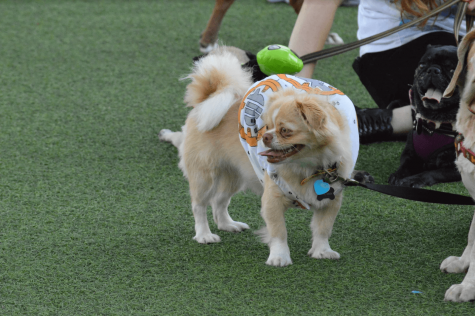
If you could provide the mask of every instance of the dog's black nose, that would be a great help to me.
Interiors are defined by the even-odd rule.
[[[433,74],[437,75],[441,74],[441,70],[440,68],[435,66],[431,66],[427,71],[428,74]]]

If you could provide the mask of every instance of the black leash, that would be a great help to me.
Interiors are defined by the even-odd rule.
[[[430,203],[454,205],[475,205],[474,200],[470,197],[460,195],[437,191],[415,188],[397,186],[373,184],[368,183],[364,184],[354,180],[350,180],[343,184],[347,186],[357,186],[388,195],[409,200]]]
[[[307,54],[300,57],[304,64],[311,63],[321,59],[331,57],[354,49],[395,33],[419,23],[424,20],[433,16],[458,3],[458,8],[454,22],[454,32],[457,44],[458,42],[458,36],[461,22],[462,22],[465,11],[468,4],[467,2],[461,2],[461,0],[449,0],[432,11],[421,17],[410,22],[391,29],[386,31],[364,39],[336,47],[334,47],[316,52]],[[474,17],[470,16],[466,16],[467,32],[473,24]]]
[[[449,193],[416,188],[388,185],[383,185],[371,183],[365,183],[365,184],[353,179],[348,179],[341,177],[336,170],[326,171],[326,175],[323,177],[323,181],[329,184],[333,183],[337,181],[342,181],[344,186],[357,186],[384,194],[409,200],[429,203],[433,203],[455,205],[475,205],[474,200],[470,197]]]

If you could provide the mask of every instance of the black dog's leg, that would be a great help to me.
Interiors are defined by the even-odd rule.
[[[403,186],[409,187],[420,188],[426,186],[431,186],[438,183],[453,182],[461,180],[461,176],[457,169],[451,168],[445,168],[441,169],[427,171],[402,179],[398,183],[398,185]]]
[[[406,145],[401,155],[400,161],[400,165],[396,172],[390,175],[388,180],[389,184],[394,185],[401,185],[400,183],[404,178],[418,174],[423,170],[423,162],[417,155],[414,150],[413,146],[412,131],[408,135]]]

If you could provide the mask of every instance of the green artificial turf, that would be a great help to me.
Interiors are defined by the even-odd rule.
[[[434,205],[401,200],[356,188],[348,188],[330,243],[342,256],[339,261],[310,259],[306,254],[310,247],[310,212],[292,210],[286,215],[293,266],[274,268],[265,265],[269,249],[252,233],[264,224],[259,214],[260,198],[249,193],[240,193],[231,201],[230,212],[234,219],[250,224],[251,230],[238,234],[218,231],[210,216],[212,231],[221,235],[222,243],[203,246],[192,240],[194,228],[187,183],[178,168],[177,149],[158,141],[157,134],[162,128],[179,129],[189,111],[182,102],[186,82],[177,80],[189,71],[192,57],[198,55],[198,39],[210,15],[214,2],[210,0],[122,1],[12,0],[0,3],[0,315],[471,315],[475,313],[473,304],[446,303],[442,300],[448,286],[462,281],[464,275],[446,275],[439,271],[439,263],[449,255],[460,255],[465,245],[473,207]],[[220,34],[221,42],[255,52],[271,43],[287,44],[296,16],[291,7],[285,4],[269,4],[264,0],[239,0],[232,6],[224,20]],[[314,77],[330,83],[346,93],[359,107],[375,107],[350,66],[357,55],[355,51],[319,63]],[[403,142],[362,146],[357,168],[371,172],[378,183],[384,183],[397,166]],[[357,8],[339,8],[333,29],[347,42],[355,40]],[[461,183],[436,185],[431,189],[468,195]]]

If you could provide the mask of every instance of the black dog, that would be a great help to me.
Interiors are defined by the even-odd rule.
[[[451,98],[442,99],[442,95],[450,81],[457,64],[457,48],[453,46],[433,46],[429,45],[416,70],[414,82],[410,93],[412,100],[412,104],[415,109],[413,113],[414,123],[413,130],[408,135],[406,145],[402,153],[398,170],[390,176],[389,183],[394,185],[414,187],[422,187],[444,182],[460,181],[461,177],[455,166],[455,158],[454,139],[456,135],[454,127],[460,99],[458,88]]]

